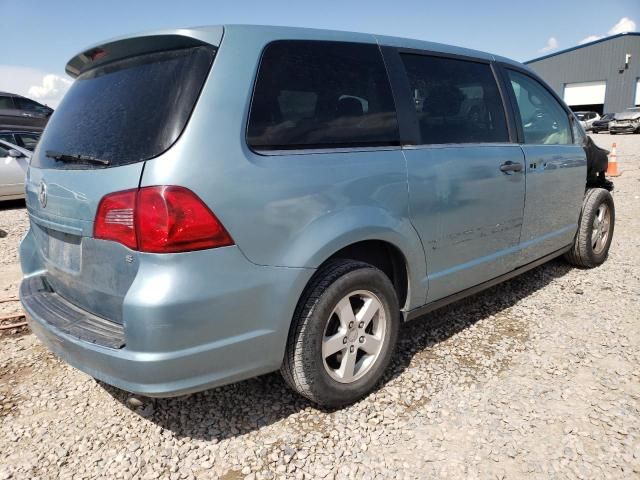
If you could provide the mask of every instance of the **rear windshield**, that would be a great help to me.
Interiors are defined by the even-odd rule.
[[[117,61],[85,72],[76,79],[49,122],[41,139],[40,154],[34,157],[32,165],[43,168],[103,168],[102,164],[58,161],[45,156],[45,152],[54,151],[69,155],[90,156],[109,161],[109,166],[116,166],[138,162],[157,156],[169,148],[181,134],[194,107],[212,63],[215,51],[207,46],[146,54]]]

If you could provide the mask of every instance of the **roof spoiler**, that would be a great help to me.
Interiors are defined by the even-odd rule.
[[[219,46],[222,39],[223,27],[204,27],[202,28],[186,29],[159,31],[145,34],[114,39],[92,47],[74,56],[66,65],[65,72],[74,78],[88,70],[113,61],[143,54],[166,50],[194,47],[205,45]]]

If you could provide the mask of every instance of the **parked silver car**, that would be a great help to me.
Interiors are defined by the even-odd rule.
[[[24,187],[25,175],[31,155],[31,151],[0,139],[0,201],[9,200],[20,199],[24,198]]]
[[[623,112],[615,114],[615,119],[609,123],[609,132],[613,135],[619,133],[640,133],[640,108],[630,108]]]
[[[589,111],[580,111],[575,113],[576,118],[577,117],[580,122],[581,126],[586,130],[584,131],[590,131],[594,122],[600,120],[601,116],[597,112]]]

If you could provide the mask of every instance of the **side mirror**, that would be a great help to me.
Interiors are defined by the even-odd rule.
[[[24,155],[19,151],[15,149],[12,149],[8,150],[9,157],[16,158],[22,158]]]

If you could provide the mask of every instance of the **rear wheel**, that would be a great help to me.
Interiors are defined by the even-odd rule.
[[[334,407],[352,403],[369,393],[379,381],[389,363],[396,343],[400,321],[398,302],[394,287],[382,271],[366,263],[350,260],[339,259],[331,261],[319,269],[302,296],[295,313],[287,345],[287,349],[281,371],[288,384],[300,394],[321,405]]]
[[[606,260],[613,236],[615,221],[615,206],[610,192],[601,188],[588,189],[583,202],[583,206],[579,222],[578,230],[572,248],[564,257],[573,265],[584,268],[592,268],[601,264]]]

